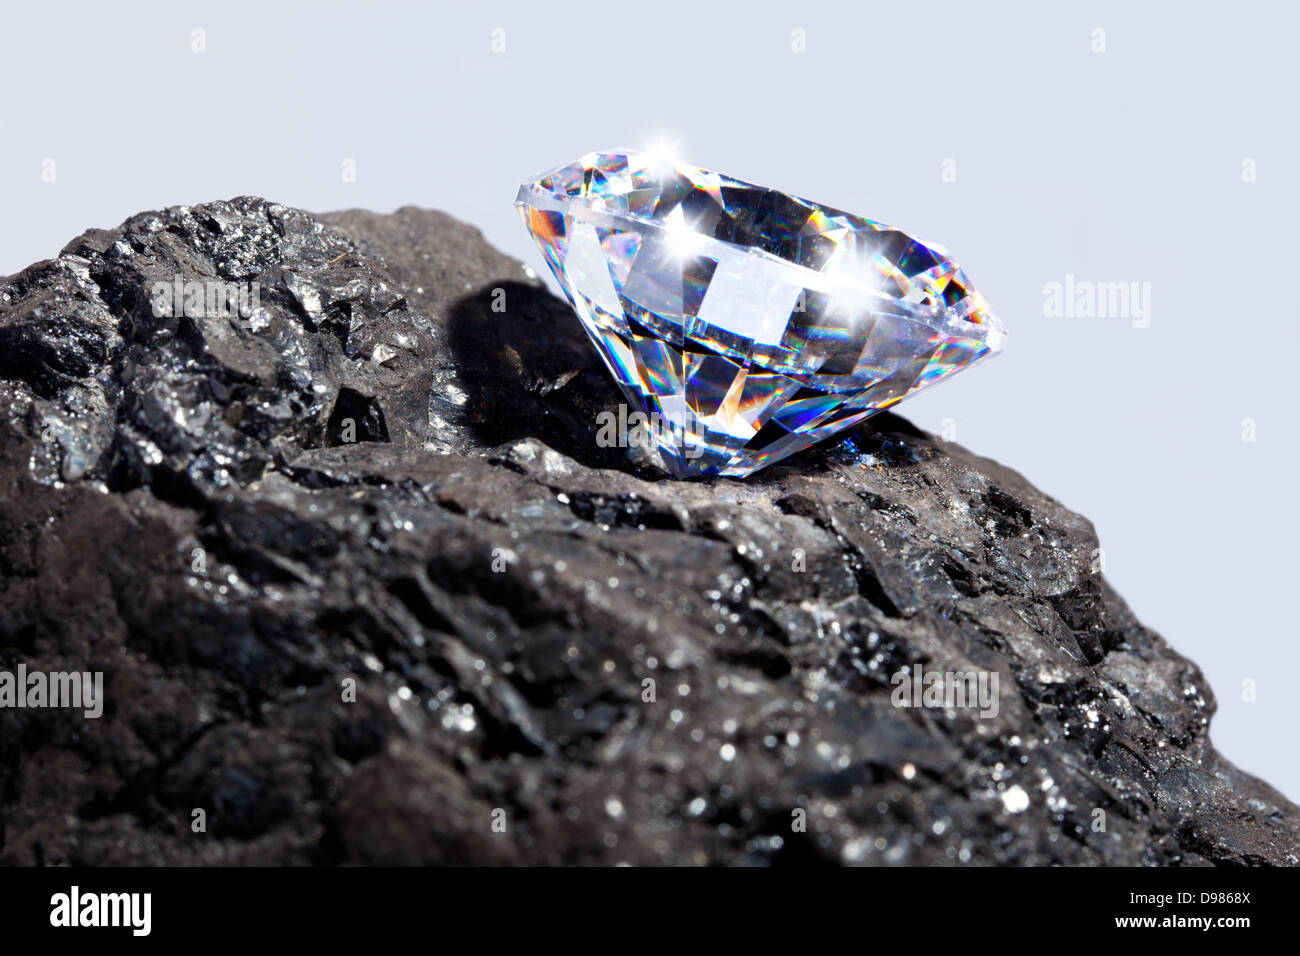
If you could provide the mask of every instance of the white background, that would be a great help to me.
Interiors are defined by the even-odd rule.
[[[1300,644],[1297,640],[1297,329],[1297,4],[1290,2],[1067,4],[1017,3],[491,3],[415,6],[353,3],[4,4],[0,37],[0,275],[52,255],[87,226],[112,227],[137,211],[252,193],[313,210],[431,205],[480,225],[492,242],[543,270],[510,205],[518,182],[595,147],[670,143],[682,159],[888,222],[944,245],[965,265],[1011,333],[1006,355],[907,404],[903,413],[936,433],[951,418],[959,442],[1010,465],[1098,525],[1109,577],[1146,623],[1203,666],[1220,701],[1212,737],[1228,757],[1300,799]],[[1044,318],[1044,285],[1070,274],[1082,280],[1150,282],[1153,308],[1148,329],[1125,319]],[[495,28],[504,29],[505,53],[490,51]],[[956,182],[941,180],[944,159],[955,160]],[[1258,440],[1243,442],[1243,419],[1253,419]],[[1258,181],[1243,182],[1243,161],[1253,160]],[[355,160],[356,182],[343,182],[344,160]],[[193,52],[195,28],[205,31],[206,52]],[[794,30],[804,30],[806,53],[793,52]],[[1245,680],[1255,681],[1257,701],[1242,699]],[[1101,28],[1106,52],[1092,52]],[[53,158],[55,182],[41,180]]]

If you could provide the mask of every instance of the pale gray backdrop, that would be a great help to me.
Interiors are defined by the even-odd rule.
[[[880,219],[946,245],[966,267],[1011,332],[1007,354],[903,407],[918,424],[1010,465],[1098,525],[1108,575],[1142,618],[1203,667],[1220,702],[1212,736],[1227,756],[1300,799],[1300,647],[1293,608],[1297,590],[1297,253],[1297,4],[1290,2],[1060,4],[971,2],[519,3],[413,6],[349,3],[4,4],[0,40],[0,275],[51,255],[86,226],[113,226],[135,211],[254,193],[313,210],[431,205],[478,224],[495,244],[542,269],[510,206],[519,180],[596,147],[667,142],[683,159]],[[1045,285],[1076,281],[1150,283],[1150,317],[1046,317]]]

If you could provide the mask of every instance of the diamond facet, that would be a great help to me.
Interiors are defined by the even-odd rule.
[[[1006,333],[959,266],[939,247],[918,241],[891,227],[790,195],[634,150],[594,152],[520,187],[515,205],[596,348],[636,410],[647,416],[662,465],[678,477],[712,475],[745,476],[828,437],[1002,349]]]

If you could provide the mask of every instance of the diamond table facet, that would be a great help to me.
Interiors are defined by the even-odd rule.
[[[837,433],[1002,349],[1005,331],[959,266],[942,250],[885,225],[706,170],[623,149],[592,153],[520,187],[515,205],[599,353],[631,402],[648,419],[662,466],[677,476],[745,476]]]

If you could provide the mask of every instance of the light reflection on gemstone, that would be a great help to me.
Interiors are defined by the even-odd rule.
[[[1005,331],[960,267],[941,250],[882,224],[699,168],[624,149],[591,153],[520,187],[515,205],[601,356],[635,408],[663,424],[653,434],[663,466],[678,477],[713,475],[744,476],[820,441],[1003,349]]]

